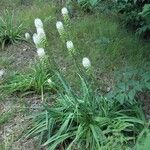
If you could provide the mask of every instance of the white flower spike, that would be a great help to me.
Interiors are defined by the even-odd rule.
[[[65,7],[63,8],[62,8],[61,12],[65,23],[69,28],[70,23],[70,19],[68,11],[66,7]]]
[[[66,35],[64,27],[62,22],[61,21],[57,21],[56,23],[56,27],[60,36],[60,37],[63,42],[64,44],[66,40],[65,41],[66,37]]]
[[[45,52],[44,48],[38,48],[37,51],[37,53],[40,59],[44,57],[45,56]]]
[[[68,15],[68,11],[66,7],[65,7],[61,9],[61,12],[63,16]]]
[[[83,67],[87,69],[91,67],[91,63],[89,59],[86,57],[84,57],[82,61],[82,65],[85,66]]]
[[[41,41],[39,36],[35,33],[33,35],[33,41],[36,46],[37,48],[38,46],[39,45]]]
[[[27,41],[31,39],[31,37],[29,33],[25,33],[25,38]]]
[[[72,41],[67,41],[66,44],[68,50],[74,49],[74,46]]]
[[[39,27],[35,29],[37,29],[37,34],[45,34],[45,32],[43,28]]]
[[[36,18],[34,22],[36,28],[43,28],[43,24],[41,20],[42,19]]]
[[[62,22],[61,21],[57,21],[56,26],[56,28],[59,30],[57,31],[64,30],[64,27]]]
[[[68,51],[72,53],[75,53],[75,49],[72,41],[67,41],[66,44]]]
[[[46,39],[46,35],[44,29],[42,28],[37,28],[37,34],[42,42],[43,39]]]

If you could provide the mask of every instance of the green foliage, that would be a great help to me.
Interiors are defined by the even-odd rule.
[[[12,9],[17,7],[20,3],[21,0],[1,0],[0,3],[0,9],[3,10],[9,9],[10,10],[11,9],[12,11]]]
[[[10,121],[11,119],[12,117],[13,119],[14,113],[15,112],[5,112],[1,114],[0,121],[0,125],[4,124]]]
[[[19,23],[16,24],[16,20],[15,22],[13,13],[10,12],[6,10],[3,16],[1,17],[0,18],[0,43],[2,46],[3,49],[5,45],[14,43],[18,41],[24,39],[21,36],[23,29],[23,25]]]
[[[79,5],[80,5],[83,10],[88,11],[89,9],[89,11],[93,9],[98,3],[99,2],[102,0],[76,0]],[[74,0],[70,0],[68,3],[72,1]]]
[[[6,78],[6,80],[0,87],[1,90],[7,93],[20,92],[30,91],[34,91],[38,93],[48,90],[50,90],[52,88],[50,84],[47,81],[48,79],[52,77],[52,72],[49,68],[48,70],[49,64],[46,59],[44,59],[40,61],[35,63],[35,65],[31,70],[29,73],[22,74],[20,73],[16,73],[11,75]]]
[[[108,95],[112,98],[112,97],[116,100],[122,104],[126,103],[133,104],[136,102],[136,94],[141,91],[146,90],[150,90],[150,71],[146,71],[142,69],[136,69],[132,67],[127,67],[125,71],[119,72],[116,74],[117,78],[117,83],[113,92],[114,93],[110,92]]]
[[[107,98],[100,95],[97,91],[93,90],[90,83],[85,82],[81,76],[77,83],[83,83],[77,85],[81,89],[77,91],[73,90],[72,85],[69,85],[63,77],[59,73],[57,75],[62,84],[59,88],[57,97],[51,107],[48,103],[43,103],[42,112],[36,113],[32,118],[32,123],[29,127],[26,137],[38,136],[40,140],[39,145],[46,146],[47,149],[54,150],[57,148],[62,147],[66,150],[72,149],[87,150],[118,150],[122,149],[125,150],[130,148],[130,144],[133,145],[138,135],[144,127],[145,122],[140,118],[143,113],[135,101],[135,93],[149,87],[149,72],[137,75],[137,72],[132,73],[122,74],[116,87],[117,93],[114,94],[115,96]],[[112,61],[115,60],[119,64],[118,58],[121,60],[129,56],[136,57],[138,49],[142,59],[144,54],[142,51],[146,51],[145,55],[148,54],[148,48],[145,46],[138,45],[136,39],[131,37],[120,29],[119,31],[120,26],[112,19],[112,22],[109,16],[101,15],[100,16],[96,15],[87,15],[81,18],[79,17],[72,19],[73,29],[70,39],[74,41],[76,47],[80,55],[77,61],[81,62],[81,58],[86,55],[91,57],[92,63],[92,67],[96,65],[100,72],[104,62],[107,66],[107,70],[116,68],[115,67]],[[10,76],[4,80],[4,85],[0,86],[0,89],[9,93],[18,92],[35,91],[39,93],[45,91],[51,91],[54,87],[55,84],[51,85],[46,81],[54,75],[50,64],[46,61],[37,62],[33,68],[27,74],[15,73],[14,75]],[[19,17],[25,20],[31,30],[34,17],[46,18],[44,23],[46,23],[50,44],[50,50],[55,50],[55,57],[62,66],[66,76],[70,76],[70,70],[76,75],[75,66],[72,65],[73,59],[69,59],[70,61],[65,64],[60,49],[62,49],[61,45],[57,40],[54,29],[55,25],[51,23],[53,17],[49,17],[49,13],[54,15],[57,9],[50,9],[52,6],[46,4],[42,7],[38,6],[34,6],[33,9],[28,8],[21,11]],[[94,8],[98,1],[86,1],[87,5],[80,4],[87,9]],[[37,0],[37,4],[40,1],[40,6],[44,2],[40,0]],[[75,78],[71,78],[71,82],[76,80]],[[110,61],[111,68],[108,67],[109,61]],[[97,76],[96,81],[100,78]],[[88,75],[92,78],[91,74]],[[49,28],[49,27],[51,27],[51,32]],[[69,56],[67,51],[67,57]],[[76,67],[80,67],[80,63],[79,65]]]
[[[123,21],[124,25],[128,27],[135,31],[140,35],[146,38],[148,38],[150,35],[150,22],[148,21],[149,15],[149,10],[150,8],[148,2],[144,0],[145,1],[135,0],[137,1],[129,0],[118,0],[117,2],[117,6],[118,12],[119,12],[123,14]]]
[[[59,96],[57,99],[55,104],[50,108],[48,104],[44,104],[43,111],[38,114],[31,117],[33,122],[32,126],[26,135],[26,137],[35,136],[40,136],[42,147],[47,145],[49,150],[54,150],[58,147],[62,145],[67,150],[71,150],[75,148],[81,149],[87,149],[91,150],[98,149],[113,149],[124,148],[127,142],[134,139],[134,134],[138,134],[142,127],[144,122],[138,118],[136,118],[136,114],[131,110],[124,108],[118,102],[111,100],[110,101],[104,97],[93,91],[89,84],[86,83],[82,77],[80,77],[82,85],[81,86],[81,94],[75,94],[70,85],[58,74],[58,76],[63,86],[63,89],[59,91]],[[131,116],[129,112],[133,112]]]
[[[143,8],[142,12],[139,13],[140,15],[146,19],[149,24],[150,22],[150,4],[145,4]]]
[[[137,150],[149,150],[150,146],[150,129],[146,128],[140,133],[140,136],[139,134],[138,138],[135,148]]]
[[[146,24],[142,25],[143,26],[139,28],[137,33],[140,35],[141,35],[147,32],[150,34],[150,4],[145,4],[143,8],[142,12],[139,13],[139,17],[140,16],[144,19]]]

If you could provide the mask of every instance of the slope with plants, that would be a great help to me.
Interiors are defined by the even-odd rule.
[[[19,17],[28,28],[26,29],[25,38],[20,38],[30,45],[31,49],[33,48],[35,52],[35,58],[32,58],[32,64],[24,70],[17,70],[14,74],[14,70],[8,69],[8,73],[1,70],[0,88],[3,101],[5,100],[4,95],[10,96],[10,99],[18,99],[20,106],[16,108],[11,112],[2,114],[1,124],[4,125],[14,117],[23,113],[23,117],[30,115],[29,119],[25,120],[25,125],[23,131],[21,131],[19,141],[24,139],[27,140],[35,139],[38,144],[32,149],[48,149],[52,150],[59,149],[85,149],[90,150],[105,149],[135,149],[140,150],[142,145],[146,148],[148,147],[149,127],[149,122],[147,114],[143,110],[138,94],[139,92],[148,91],[150,88],[149,56],[148,55],[149,44],[143,42],[143,46],[139,43],[139,39],[123,30],[114,16],[115,21],[110,19],[107,14],[101,14],[93,13],[88,15],[77,9],[79,14],[69,16],[74,13],[65,8],[61,9],[61,6],[56,6],[54,2],[52,6],[46,5],[51,3],[36,2],[34,5],[26,6],[24,10],[19,10]],[[14,145],[13,141],[18,140],[17,137],[11,137],[15,138],[4,142],[4,147],[8,149],[13,149]],[[37,105],[26,104],[27,102],[33,100]],[[1,66],[5,68],[6,64],[2,60]],[[2,50],[7,52],[7,44]],[[36,29],[32,26],[34,21]],[[30,34],[32,34],[33,42],[32,42]],[[64,21],[57,21],[58,18]],[[33,16],[28,15],[33,12]],[[113,74],[118,70],[117,74]],[[61,17],[59,12],[61,10]]]

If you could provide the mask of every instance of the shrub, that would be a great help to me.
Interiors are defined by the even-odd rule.
[[[148,38],[150,34],[150,22],[146,19],[149,18],[149,2],[146,0],[143,1],[139,0],[134,1],[130,0],[118,0],[117,2],[117,6],[118,12],[124,14],[123,19],[123,21],[124,25],[131,29],[135,31],[140,35],[145,38]]]
[[[145,4],[143,8],[142,13],[141,11],[138,15],[142,17],[143,17],[144,21],[145,19],[145,24],[141,26],[142,27],[138,29],[137,33],[140,35],[142,35],[148,37],[150,36],[150,4]]]

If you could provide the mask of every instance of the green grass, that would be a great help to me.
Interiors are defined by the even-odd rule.
[[[53,76],[51,69],[50,70],[51,64],[50,66],[48,62],[47,64],[47,59],[39,61],[35,61],[34,67],[30,68],[30,72],[22,73],[19,72],[19,71],[11,73],[9,75],[3,83],[3,85],[0,85],[0,90],[7,94],[11,94],[16,92],[20,92],[22,93],[26,92],[33,91],[40,94],[44,91],[51,91],[51,88],[53,88],[48,82],[47,80]]]
[[[6,9],[6,8],[10,10],[10,9],[14,9],[19,3],[20,0],[8,0],[4,1],[6,0],[1,0],[0,3],[0,7],[1,11]]]
[[[96,69],[100,69],[103,71],[113,69],[116,67],[120,67],[125,64],[140,65],[142,66],[145,62],[150,60],[149,55],[149,50],[150,44],[143,41],[139,41],[139,39],[130,33],[128,33],[124,30],[121,27],[117,21],[117,19],[113,18],[110,20],[109,16],[103,14],[101,15],[88,15],[82,16],[77,19],[73,19],[72,22],[73,25],[72,30],[72,35],[71,39],[72,39],[75,45],[76,49],[80,54],[80,61],[85,56],[89,57],[91,60],[92,64]],[[55,50],[55,54],[56,56],[61,54],[67,57],[64,59],[68,62],[70,62],[69,58],[67,56],[67,50],[65,54],[65,45],[63,48],[59,38],[52,36],[57,34],[57,32],[55,28],[55,24],[54,23],[46,30],[50,30],[50,35],[48,32],[48,40],[50,43],[50,50]],[[53,33],[51,36],[51,32]]]
[[[149,55],[149,50],[150,44],[144,41],[140,41],[137,37],[126,31],[121,26],[115,16],[111,16],[111,20],[109,15],[105,14],[97,14],[87,15],[79,14],[79,18],[72,18],[72,31],[71,38],[73,41],[77,50],[80,54],[80,60],[85,56],[89,57],[92,61],[92,65],[96,68],[108,71],[115,68],[115,67],[119,67],[125,64],[141,65],[142,66],[145,62],[150,60]],[[61,8],[54,5],[50,5],[49,3],[38,3],[35,1],[31,6],[27,6],[22,9],[18,9],[15,13],[16,13],[17,19],[23,21],[24,25],[26,28],[26,32],[35,33],[34,24],[34,18],[41,18],[44,23],[45,30],[48,37],[49,46],[49,51],[54,51],[55,58],[56,56],[63,55],[66,57],[65,60],[67,63],[71,61],[67,56],[67,50],[65,54],[65,46],[62,47],[57,31],[55,26],[56,20],[62,20],[60,14]],[[71,66],[70,67],[72,70]]]
[[[88,57],[90,58],[95,76],[99,77],[103,73],[107,73],[111,76],[114,70],[117,70],[126,66],[132,66],[145,67],[146,62],[148,64],[147,67],[149,67],[149,59],[150,61],[149,51],[150,43],[143,41],[139,39],[133,34],[126,31],[120,24],[117,17],[110,14],[100,13],[86,14],[82,13],[77,7],[78,15],[71,19],[71,36],[67,39],[73,41],[76,50],[79,54],[78,57],[78,61],[79,65],[83,68],[81,63],[83,57]],[[35,18],[41,18],[44,24],[44,28],[47,35],[47,39],[49,47],[46,49],[46,53],[50,56],[54,57],[57,63],[60,68],[65,70],[64,73],[69,81],[74,82],[77,87],[79,82],[76,78],[76,68],[73,63],[72,59],[68,54],[67,48],[61,41],[57,30],[56,29],[56,21],[58,20],[62,21],[63,19],[61,15],[61,7],[53,4],[43,2],[43,3],[35,1],[31,5],[27,6],[21,6],[16,9],[14,18],[21,21],[26,28],[25,32],[31,33],[31,36],[35,32],[34,21]],[[98,80],[96,85],[101,86],[102,81]],[[2,65],[6,66],[5,64]]]
[[[1,57],[0,60],[0,68],[10,68],[10,59],[5,57]]]
[[[7,123],[13,118],[14,114],[13,112],[6,112],[2,114],[1,115],[0,122],[0,126],[3,124]]]
[[[5,10],[3,15],[4,16],[0,17],[0,43],[3,50],[5,46],[9,44],[13,44],[17,42],[18,41],[20,41],[24,39],[21,37],[23,30],[23,25],[20,23],[19,23],[18,19],[17,22],[14,18],[14,14],[13,13],[8,11],[9,10]]]

